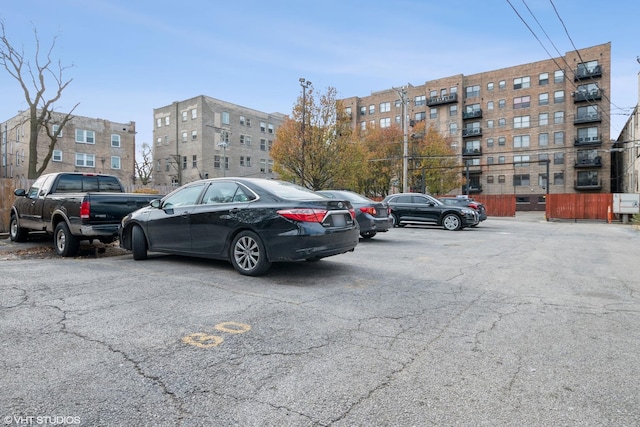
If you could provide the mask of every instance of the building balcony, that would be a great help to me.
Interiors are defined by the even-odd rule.
[[[576,138],[574,142],[574,146],[598,146],[602,145],[602,141],[600,137],[599,136],[596,136],[592,137],[586,137]]]
[[[588,191],[601,190],[602,188],[602,181],[600,180],[590,180],[580,181],[576,180],[578,181],[574,181],[574,189],[577,191]]]
[[[602,165],[602,160],[600,156],[596,156],[595,158],[591,159],[577,159],[574,168],[600,168],[604,165]]]
[[[480,184],[476,184],[472,183],[469,185],[469,189],[468,194],[477,194],[482,192],[482,185]],[[462,185],[462,192],[463,194],[467,194],[467,185],[465,184],[466,185]]]
[[[573,93],[574,103],[592,101],[597,101],[602,99],[602,89],[596,89],[589,91],[578,91]]]
[[[482,118],[482,111],[483,110],[480,109],[476,110],[468,112],[463,112],[462,118],[465,119],[469,119]]]
[[[434,97],[428,98],[426,102],[428,106],[440,105],[445,104],[455,103],[458,102],[458,98],[457,93],[453,93],[453,94],[446,95],[438,97]]]
[[[581,124],[595,122],[601,122],[602,120],[601,115],[598,113],[588,113],[584,114],[578,114],[574,121],[574,124]]]
[[[481,156],[482,154],[482,149],[480,148],[463,148],[462,156]]]
[[[472,128],[468,129],[463,129],[462,132],[462,137],[469,137],[476,136],[480,136],[482,135],[482,131],[481,128]]]
[[[598,65],[590,68],[578,68],[575,73],[574,81],[584,80],[585,79],[598,78],[602,76],[602,66]]]

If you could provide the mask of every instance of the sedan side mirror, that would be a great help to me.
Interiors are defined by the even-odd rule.
[[[157,209],[161,208],[162,203],[161,200],[162,199],[155,199],[150,202],[150,206]]]

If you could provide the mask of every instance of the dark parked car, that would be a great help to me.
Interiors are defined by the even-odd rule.
[[[228,260],[240,274],[255,276],[265,273],[273,262],[305,260],[313,261],[326,257],[353,251],[359,240],[359,228],[355,219],[355,212],[349,201],[330,199],[293,184],[282,181],[256,178],[213,178],[194,182],[183,186],[159,200],[153,200],[150,206],[137,210],[123,219],[120,229],[120,246],[133,252],[133,258],[137,260],[147,259],[147,250],[181,255]]]
[[[445,204],[455,206],[469,207],[477,211],[479,216],[479,221],[483,221],[487,219],[486,207],[481,203],[470,198],[464,197],[440,197],[439,200]]]
[[[356,213],[356,219],[360,227],[360,235],[364,238],[372,238],[379,232],[385,232],[393,227],[388,206],[384,203],[375,201],[352,191],[340,190],[322,190],[317,192],[330,198],[348,200],[354,208]]]
[[[471,227],[477,225],[479,221],[477,212],[471,208],[446,205],[435,198],[429,195],[418,193],[401,193],[387,196],[383,201],[389,205],[391,210],[391,214],[394,225],[402,227],[408,223],[424,223],[442,226],[448,230],[459,230],[466,227]]]

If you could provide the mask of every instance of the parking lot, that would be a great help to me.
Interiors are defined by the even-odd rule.
[[[537,213],[510,218],[490,218],[476,228],[450,232],[437,227],[400,227],[358,244],[354,252],[314,262],[275,264],[265,277],[240,276],[227,262],[153,254],[144,262],[110,248],[88,249],[75,259],[60,258],[48,252],[46,239],[18,247],[7,240],[0,243],[0,328],[1,332],[0,413],[5,425],[46,424],[96,426],[131,425],[189,426],[410,426],[425,425],[548,426],[553,425],[626,426],[640,425],[640,382],[638,378],[640,347],[640,279],[636,271],[640,232],[631,225],[595,223],[547,222]]]

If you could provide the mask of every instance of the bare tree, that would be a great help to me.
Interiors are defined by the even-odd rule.
[[[47,167],[60,134],[66,123],[72,119],[72,114],[79,102],[67,113],[60,115],[54,114],[54,103],[60,99],[63,92],[73,79],[63,80],[63,73],[67,68],[57,61],[57,69],[53,71],[54,63],[51,57],[57,37],[54,37],[50,47],[46,54],[41,54],[40,40],[36,29],[34,27],[35,45],[35,53],[34,64],[25,58],[24,50],[15,48],[6,35],[4,22],[0,22],[0,63],[11,76],[19,82],[28,106],[29,113],[28,117],[30,130],[28,179],[34,179],[40,176]],[[38,138],[41,128],[44,128],[49,139],[46,152],[39,165],[38,158]],[[45,94],[49,82],[54,83],[52,92],[54,93],[48,100]],[[58,126],[57,132],[53,131],[53,124]]]
[[[141,153],[140,151],[141,159],[140,163],[136,158],[134,165],[135,166],[136,178],[140,179],[141,183],[144,185],[148,185],[152,177],[153,167],[152,150],[148,143],[143,143],[141,147]]]

